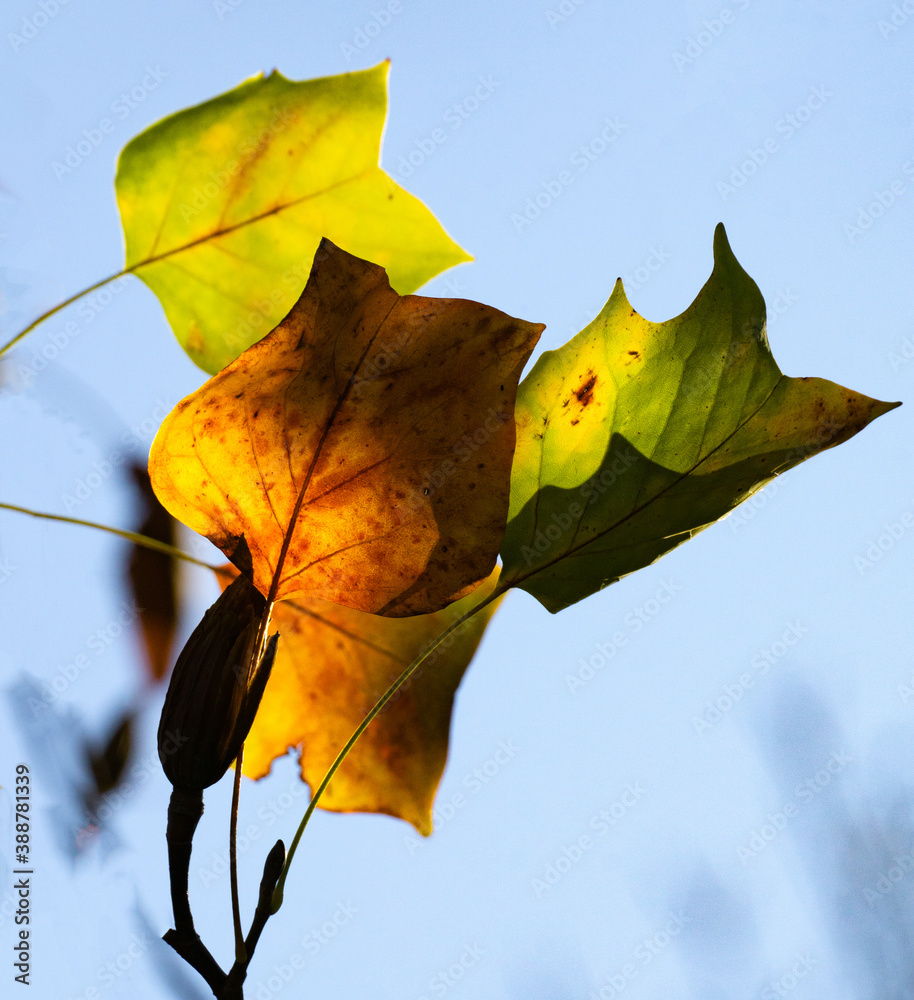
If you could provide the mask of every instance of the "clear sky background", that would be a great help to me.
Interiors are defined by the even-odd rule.
[[[458,694],[436,832],[427,842],[390,817],[317,815],[291,872],[285,908],[268,926],[249,974],[249,997],[499,1000],[792,997],[864,1000],[914,994],[914,817],[910,778],[914,735],[911,402],[843,445],[790,472],[726,520],[644,571],[553,617],[522,592],[506,600]],[[297,80],[393,61],[382,166],[428,205],[474,260],[432,281],[426,293],[474,298],[547,327],[540,346],[558,347],[595,316],[621,274],[634,307],[652,321],[681,313],[710,274],[712,229],[723,220],[736,255],[767,297],[772,351],[786,374],[822,376],[884,400],[909,400],[914,371],[914,5],[908,0],[643,2],[356,2],[8,0],[0,8],[0,323],[4,340],[43,310],[122,266],[122,241],[112,184],[118,150],[149,123],[274,68]],[[16,762],[34,769],[34,998],[203,997],[202,982],[156,939],[170,924],[164,834],[168,786],[154,759],[161,692],[144,697],[136,633],[121,628],[123,544],[96,533],[0,513],[1,850],[0,992],[13,991],[9,799]],[[134,431],[145,451],[165,410],[204,380],[176,343],[154,295],[131,279],[32,380],[16,376],[77,314],[75,306],[33,332],[3,371],[0,500],[52,511]],[[101,836],[74,858],[65,838],[78,813],[67,795],[79,728],[97,739],[124,708],[145,697],[130,776]],[[210,791],[191,867],[191,893],[202,937],[227,962],[231,922],[225,865],[229,782]],[[291,837],[306,801],[291,758],[258,786],[245,782],[241,824],[253,841],[241,860],[243,904],[249,914],[264,853],[277,836]],[[124,475],[114,472],[72,513],[126,527],[136,515]],[[70,174],[54,175],[68,148],[113,113],[116,127]],[[217,594],[205,572],[187,570],[185,635]],[[33,720],[22,702],[25,683],[58,687],[52,710]],[[564,170],[573,178],[527,226],[518,219]],[[567,683],[604,645],[613,655],[575,692]],[[146,90],[121,116],[112,107],[137,86]],[[81,653],[89,661],[69,682],[66,668]],[[436,128],[446,139],[421,156]],[[283,981],[297,955],[305,967]]]

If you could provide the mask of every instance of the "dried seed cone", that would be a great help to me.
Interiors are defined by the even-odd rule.
[[[201,791],[221,778],[237,755],[253,723],[272,665],[278,633],[272,636],[252,675],[251,670],[252,652],[266,600],[245,576],[238,576],[206,612],[177,659],[164,704],[158,731],[158,749],[164,772],[174,787],[189,791]]]

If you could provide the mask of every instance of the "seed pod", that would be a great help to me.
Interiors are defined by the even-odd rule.
[[[272,667],[278,633],[274,633],[251,673],[252,654],[266,600],[246,577],[238,576],[205,614],[177,659],[164,704],[158,732],[158,749],[164,772],[173,786],[191,791],[202,790],[220,779],[236,757],[251,727]]]

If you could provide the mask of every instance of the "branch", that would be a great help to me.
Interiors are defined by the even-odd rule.
[[[175,929],[167,931],[163,938],[179,955],[201,974],[216,995],[225,983],[226,975],[196,933],[190,908],[188,893],[189,871],[193,836],[203,812],[203,791],[190,792],[174,787],[169,801],[167,831],[170,885]]]

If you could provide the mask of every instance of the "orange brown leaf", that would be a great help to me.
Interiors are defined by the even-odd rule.
[[[472,301],[397,295],[382,268],[353,256],[323,240],[302,297],[279,327],[176,406],[161,427],[151,451],[150,470],[155,492],[172,515],[211,540],[272,600],[306,596],[396,617],[437,611],[474,588],[491,572],[505,528],[515,435],[513,413],[518,378],[542,328]]]
[[[175,561],[172,556],[137,545],[132,548],[128,568],[128,576],[136,605],[139,609],[147,665],[153,681],[162,681],[170,665],[172,645],[177,622],[177,599]],[[137,529],[138,533],[173,546],[175,542],[175,522],[159,502],[152,489],[148,474],[142,466],[133,464],[131,471],[144,508],[142,520]]]
[[[272,762],[293,746],[300,746],[301,777],[313,788],[320,782],[339,750],[387,688],[423,650],[459,617],[493,591],[499,574],[497,569],[479,588],[457,603],[436,613],[403,619],[382,618],[311,597],[275,604],[271,625],[281,633],[273,669],[245,747],[243,770],[249,777],[260,778],[269,772]],[[424,835],[431,833],[433,800],[446,761],[451,710],[456,690],[499,600],[495,600],[461,627],[428,657],[363,734],[321,797],[320,807],[330,811],[383,813],[405,819]],[[223,574],[219,579],[224,586],[231,579]]]

